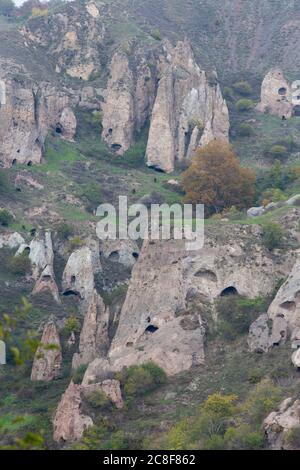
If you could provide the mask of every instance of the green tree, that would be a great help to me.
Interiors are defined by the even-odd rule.
[[[252,100],[248,99],[241,99],[236,103],[236,107],[239,112],[243,112],[250,111],[254,106],[254,104]]]
[[[272,250],[281,246],[283,242],[284,232],[283,228],[277,223],[275,222],[268,222],[270,223],[266,223],[263,227],[263,242],[266,248],[270,250]]]

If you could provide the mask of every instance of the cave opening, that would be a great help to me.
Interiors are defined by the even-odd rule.
[[[32,166],[32,161],[31,160],[27,162],[27,166],[30,167]]]
[[[233,286],[230,286],[226,288],[221,292],[220,296],[223,297],[238,295],[238,293],[237,289]]]
[[[159,328],[153,325],[149,325],[145,330],[145,333],[149,333],[151,334],[155,333],[158,329]]]
[[[81,297],[79,292],[75,290],[71,289],[69,289],[63,292],[63,296],[67,297],[74,296],[80,299]]]
[[[297,117],[300,117],[300,105],[296,105],[295,107],[294,105],[293,111],[293,115]]]
[[[139,254],[137,252],[133,252],[132,255],[135,259],[138,259],[139,258]]]
[[[287,93],[287,89],[285,87],[281,87],[278,91],[278,94],[281,96],[285,96]]]
[[[60,124],[57,124],[55,130],[56,133],[58,134],[62,134],[62,128]]]
[[[12,161],[12,165],[16,165],[17,163],[17,159],[13,159]]]
[[[73,285],[76,281],[76,277],[77,276],[73,275],[71,277],[71,282]]]
[[[121,150],[122,146],[121,144],[115,143],[111,145],[111,149],[116,152],[120,150]]]
[[[119,252],[118,251],[115,251],[111,252],[108,258],[110,261],[114,262],[118,262],[120,257],[119,254]]]

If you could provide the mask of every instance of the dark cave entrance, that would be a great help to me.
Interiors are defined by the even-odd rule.
[[[233,286],[230,286],[226,288],[221,292],[220,296],[223,297],[233,296],[238,295],[238,293],[237,289]]]
[[[159,328],[153,325],[149,325],[145,330],[145,333],[149,333],[152,334],[156,332]]]
[[[296,105],[295,107],[294,105],[293,111],[293,115],[297,117],[300,117],[300,105]]]

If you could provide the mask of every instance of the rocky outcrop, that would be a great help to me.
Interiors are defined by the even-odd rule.
[[[197,251],[186,251],[185,241],[145,241],[138,260],[133,268],[132,276],[126,298],[121,311],[119,325],[108,355],[108,359],[98,358],[89,365],[84,381],[85,384],[97,381],[99,376],[102,381],[110,371],[116,371],[133,364],[146,362],[151,360],[158,363],[170,375],[188,369],[194,364],[201,364],[204,360],[203,338],[204,334],[202,315],[214,315],[214,301],[224,295],[242,295],[252,298],[261,295],[265,296],[274,290],[277,279],[288,272],[293,262],[291,257],[275,258],[262,246],[261,229],[253,226],[231,226],[227,228],[224,224],[222,238],[207,227],[204,249]]]
[[[211,81],[206,73],[200,69],[196,63],[189,41],[179,42],[173,50],[169,44],[165,44],[166,58],[161,71],[156,98],[152,114],[146,154],[148,166],[168,172],[174,169],[175,160],[182,161],[191,158],[197,147],[208,143],[215,138],[228,140],[229,124],[229,118],[227,106],[222,95],[215,75]]]
[[[91,418],[82,412],[82,387],[71,382],[63,395],[55,413],[53,421],[54,432],[53,437],[54,441],[59,442],[64,442],[80,440],[84,434],[85,430],[92,426],[93,422]]]
[[[300,112],[300,99],[298,99],[297,95],[293,96],[293,92],[292,87],[286,79],[282,70],[276,68],[270,70],[263,80],[261,91],[261,101],[257,106],[257,110],[264,113],[273,115],[285,119],[291,118],[293,114]]]
[[[291,333],[296,329],[300,327],[300,259],[298,257],[286,281],[279,289],[275,298],[269,307],[268,314],[271,319],[279,321],[285,321],[287,330]]]
[[[48,131],[52,129],[68,140],[73,140],[76,129],[76,119],[74,113],[69,107],[71,102],[69,97],[67,91],[60,91],[48,83],[43,82],[37,85],[29,79],[20,81],[17,78],[0,74],[0,79],[5,80],[5,103],[1,105],[0,112],[0,139],[1,143],[0,152],[0,161],[3,167],[7,167],[19,163],[30,165],[42,162],[44,144]]]
[[[45,381],[47,382],[59,378],[61,372],[62,358],[60,339],[55,323],[52,320],[45,325],[40,345],[37,350],[34,359],[31,375],[31,381]]]
[[[80,335],[79,354],[74,354],[73,358],[72,367],[75,369],[81,365],[85,365],[90,363],[97,357],[105,356],[109,347],[108,329],[109,319],[109,309],[105,305],[100,295],[95,290],[92,297],[85,314],[82,330]]]
[[[9,233],[1,234],[0,237],[0,249],[4,247],[7,247],[11,249],[19,249],[20,246],[25,244],[25,240],[24,239],[18,232],[13,232],[15,233]]]
[[[35,238],[31,241],[29,245],[23,244],[18,248],[17,254],[20,254],[28,250],[30,260],[32,265],[33,277],[36,282],[32,293],[35,294],[49,290],[57,302],[60,302],[58,289],[57,286],[53,267],[54,257],[51,233],[50,231],[46,231],[43,235],[37,234]]]
[[[270,415],[264,420],[263,426],[270,448],[274,450],[299,450],[299,446],[293,446],[287,438],[293,429],[300,429],[300,399],[293,402],[293,398],[288,398],[281,403],[278,411],[270,413]]]
[[[100,247],[101,253],[103,257],[111,262],[116,262],[130,268],[135,264],[139,256],[140,250],[138,246],[134,241],[130,240],[111,240],[107,241],[101,241]]]
[[[80,299],[85,300],[87,305],[89,304],[94,294],[94,277],[95,259],[94,254],[90,247],[85,246],[73,252],[69,258],[63,273],[62,285],[63,287],[63,295],[74,295],[79,297]]]
[[[254,321],[250,327],[248,338],[248,344],[250,352],[263,353],[268,351],[269,347],[269,338],[268,315],[264,314],[258,317],[258,319]]]
[[[147,165],[166,172],[174,170],[175,160],[181,161],[185,159],[190,159],[198,146],[206,144],[214,138],[228,139],[229,125],[229,118],[227,106],[223,98],[215,75],[209,76],[197,66],[189,41],[178,42],[175,48],[166,40],[160,49],[153,50],[152,59],[155,65],[150,68],[145,58],[141,58],[137,50],[131,51],[135,58],[129,60],[128,54],[122,51],[116,52],[112,59],[110,67],[110,77],[103,106],[103,132],[102,137],[115,152],[121,155],[134,143],[134,137],[144,126],[148,118],[150,118],[150,127],[146,155]]]

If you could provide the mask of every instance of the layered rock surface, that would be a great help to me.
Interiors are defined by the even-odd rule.
[[[50,381],[58,378],[61,372],[62,358],[60,339],[55,323],[53,321],[49,321],[45,326],[41,340],[41,343],[36,352],[32,368],[31,377],[31,381]]]

